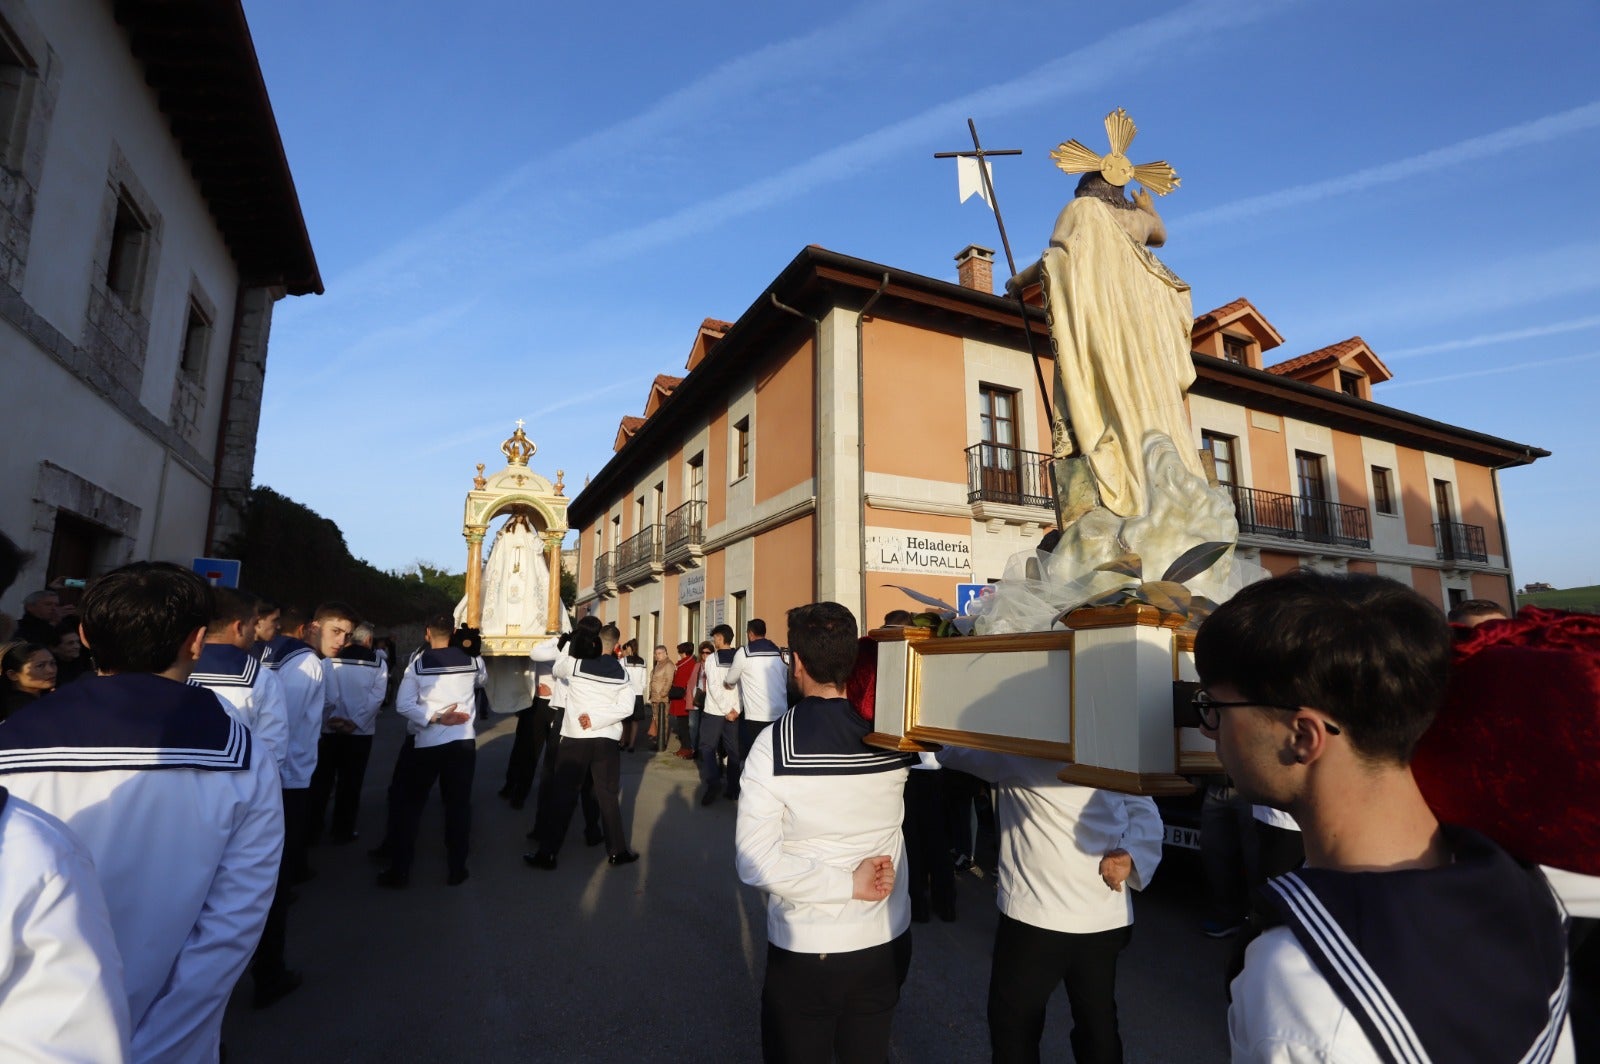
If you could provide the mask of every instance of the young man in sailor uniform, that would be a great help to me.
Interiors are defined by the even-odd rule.
[[[214,587],[215,615],[208,624],[205,645],[188,682],[214,691],[232,716],[250,729],[256,742],[272,756],[281,773],[287,753],[287,711],[281,687],[275,675],[254,654],[257,601],[252,594],[233,588]]]
[[[315,843],[322,833],[330,796],[333,800],[331,839],[338,844],[356,840],[356,825],[361,791],[373,741],[376,720],[387,691],[387,670],[372,644],[375,633],[371,626],[362,622],[353,629],[350,643],[324,660],[329,702],[318,747],[318,762],[311,781],[309,804],[309,840]]]
[[[1235,1061],[1544,1061],[1573,1059],[1566,1019],[1568,980],[1562,913],[1538,869],[1521,866],[1481,834],[1439,823],[1419,790],[1408,761],[1443,698],[1451,657],[1450,629],[1437,606],[1397,582],[1367,574],[1329,575],[1305,570],[1247,586],[1206,620],[1196,639],[1196,665],[1202,684],[1195,706],[1237,788],[1247,799],[1292,813],[1303,836],[1306,866],[1268,881],[1254,923],[1268,927],[1250,943],[1231,989],[1229,1028]]]
[[[767,956],[761,1015],[763,1060],[770,1062],[882,1061],[888,1057],[892,1017],[910,961],[909,907],[905,883],[896,870],[905,864],[902,797],[912,756],[876,750],[864,744],[871,725],[854,711],[844,692],[857,656],[857,625],[846,607],[825,601],[788,612],[788,639],[802,701],[756,738],[745,766],[736,830],[736,856],[739,878],[767,894]]]
[[[142,562],[123,567],[92,582],[81,605],[82,631],[99,670],[11,716],[0,730],[0,781],[12,794],[61,819],[88,849],[102,885],[123,968],[131,1024],[131,1060],[184,1064],[217,1061],[224,1007],[261,934],[275,886],[283,835],[277,766],[211,692],[186,683],[204,646],[204,628],[213,615],[212,590],[199,576],[174,564]]]
[[[251,649],[252,656],[264,661],[268,657],[270,643],[280,635],[281,608],[278,604],[261,598],[257,603],[254,630],[254,643]]]
[[[1132,891],[1148,887],[1161,858],[1163,826],[1152,799],[1065,783],[1056,777],[1061,765],[1046,760],[946,747],[939,754],[939,762],[985,780],[996,789],[999,826],[998,921],[986,1007],[994,1062],[1038,1062],[1047,1004],[1057,985],[1065,984],[1073,1022],[1070,1038],[1074,1060],[1086,1064],[1115,1064],[1123,1059],[1115,997],[1117,957],[1131,939],[1133,916]]]
[[[553,637],[535,646],[529,654],[533,663],[536,691],[541,677],[547,678],[549,707],[547,728],[535,731],[534,738],[543,744],[542,764],[535,804],[535,824],[525,837],[537,841],[543,837],[546,818],[552,806],[550,802],[570,685],[569,677],[555,675],[555,664],[565,658],[572,658],[574,649],[579,649],[585,656],[599,656],[602,621],[597,616],[589,615],[577,620],[571,632]],[[579,789],[587,845],[597,845],[604,841],[598,804],[595,798],[592,774],[586,774]],[[540,755],[536,746],[530,756],[538,762]],[[532,771],[530,767],[528,777],[531,786]],[[522,793],[525,802],[527,793],[525,789]]]
[[[411,661],[402,680],[396,700],[396,710],[415,728],[413,753],[397,794],[398,821],[391,845],[391,865],[378,878],[379,885],[396,888],[408,885],[422,809],[437,779],[444,808],[448,885],[455,886],[466,882],[471,820],[471,788],[476,758],[474,691],[485,681],[483,661],[450,644],[455,622],[445,613],[429,621],[426,632],[428,648]]]
[[[638,860],[638,854],[630,851],[620,809],[620,739],[623,722],[634,712],[634,688],[621,662],[614,655],[621,634],[615,625],[607,624],[599,629],[600,656],[580,659],[565,655],[554,664],[553,676],[568,683],[552,788],[548,794],[548,810],[541,810],[537,851],[523,856],[530,866],[553,871],[585,778],[592,779],[610,865],[624,865]]]
[[[541,756],[552,737],[554,724],[559,710],[552,709],[551,700],[554,688],[552,673],[555,660],[560,656],[558,637],[552,636],[530,650],[531,670],[529,678],[532,700],[530,705],[517,713],[518,721],[511,751],[508,757],[504,784],[498,793],[514,809],[522,809],[533,787]]]
[[[787,711],[789,670],[777,645],[766,637],[766,623],[758,618],[747,623],[747,643],[735,651],[723,679],[724,685],[738,688],[740,711],[738,725],[741,761],[746,757],[756,737]]]
[[[733,663],[737,652],[732,645],[734,634],[730,626],[721,624],[714,627],[710,635],[714,651],[702,664],[702,679],[705,695],[698,745],[700,777],[705,786],[700,802],[703,807],[715,803],[719,791],[728,799],[738,799],[742,750],[739,732],[741,709],[739,689],[726,683],[726,676]],[[725,753],[725,765],[718,762],[719,743]]]
[[[0,923],[10,933],[0,937],[0,1060],[124,1062],[129,1059],[130,1024],[121,963],[107,906],[89,852],[62,822],[0,787]]]

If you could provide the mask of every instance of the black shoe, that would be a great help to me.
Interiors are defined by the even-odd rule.
[[[469,879],[469,872],[465,869],[449,873],[447,880],[447,885],[452,886],[457,886],[462,884]]]
[[[409,874],[390,868],[379,874],[375,883],[380,887],[391,889],[403,889],[409,886]]]
[[[584,838],[586,846],[594,847],[603,844],[605,840],[603,833],[590,834],[586,832]]]
[[[714,787],[707,787],[705,792],[700,801],[701,807],[713,805],[717,799],[717,793]]]
[[[932,904],[932,911],[942,922],[955,922],[957,918],[956,905],[954,899],[940,901],[936,899]]]
[[[610,865],[616,866],[629,864],[638,861],[640,856],[637,852],[627,851],[608,855],[607,860]]]
[[[256,979],[253,997],[253,1008],[258,1009],[266,1009],[301,986],[304,979],[295,971],[284,970],[268,980]]]
[[[531,867],[547,870],[555,870],[557,866],[557,858],[555,854],[541,850],[533,853],[523,853],[523,861]]]

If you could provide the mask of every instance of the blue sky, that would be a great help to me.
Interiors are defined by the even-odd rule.
[[[1268,0],[1142,5],[884,0],[771,5],[696,2],[595,5],[462,0],[448,9],[419,1],[246,0],[245,4],[328,292],[278,305],[255,477],[339,523],[354,553],[388,569],[423,560],[461,568],[460,512],[477,461],[492,466],[514,418],[527,418],[542,472],[563,468],[573,490],[606,462],[620,416],[640,413],[653,375],[679,372],[702,317],[735,318],[807,243],[953,280],[953,255],[968,242],[996,245],[994,222],[979,201],[957,204],[954,165],[930,154],[968,145],[965,118],[974,117],[988,147],[1022,147],[1024,156],[995,162],[997,189],[1020,266],[1036,257],[1073,185],[1047,154],[1069,136],[1100,147],[1104,113],[1125,106],[1141,129],[1130,156],[1171,160],[1184,184],[1159,203],[1171,236],[1162,257],[1193,286],[1196,313],[1244,295],[1286,336],[1283,359],[1359,333],[1396,373],[1377,401],[1552,451],[1554,457],[1501,476],[1517,581],[1600,584],[1600,500],[1591,453],[1600,400],[1600,128],[1600,9],[1584,0],[1516,5]]]

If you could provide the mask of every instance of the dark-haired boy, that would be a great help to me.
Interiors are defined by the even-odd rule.
[[[224,1007],[260,936],[274,888],[283,834],[276,765],[211,692],[185,683],[203,649],[205,628],[214,613],[212,590],[198,575],[172,564],[144,562],[125,566],[93,581],[82,600],[82,628],[101,674],[84,678],[9,719],[0,731],[0,778],[11,792],[65,822],[89,850],[103,886],[121,958],[132,1025],[132,1060],[187,1063],[216,1062]]]
[[[726,675],[735,658],[736,650],[733,646],[734,632],[730,625],[719,624],[709,633],[714,652],[703,660],[701,679],[705,695],[697,747],[699,758],[699,772],[704,788],[700,803],[704,807],[715,803],[719,791],[728,799],[738,799],[742,750],[739,734],[741,710],[738,688],[726,684]],[[725,763],[718,760],[719,745],[725,755]]]
[[[429,620],[425,633],[427,648],[409,663],[396,696],[396,709],[413,730],[414,746],[401,778],[397,780],[395,831],[389,840],[391,864],[378,878],[379,885],[398,889],[407,886],[422,811],[434,782],[438,782],[444,809],[448,885],[460,885],[468,879],[466,861],[470,844],[472,783],[476,759],[474,691],[485,681],[485,665],[451,642],[455,624],[451,616],[443,613]]]
[[[634,711],[634,688],[621,662],[614,655],[621,633],[614,624],[605,624],[597,631],[601,655],[582,659],[565,656],[554,662],[553,678],[568,683],[551,788],[541,794],[537,851],[523,855],[529,866],[553,871],[574,810],[586,781],[591,782],[610,865],[624,865],[638,860],[638,854],[630,850],[620,810],[620,741],[623,723]]]
[[[214,691],[234,718],[250,728],[255,739],[270,755],[282,772],[287,752],[287,711],[281,686],[275,674],[250,652],[255,644],[257,601],[249,592],[217,586],[212,590],[216,608],[207,628],[205,644],[188,682]]]
[[[747,622],[747,643],[735,651],[723,679],[725,685],[738,690],[740,711],[738,725],[741,761],[748,753],[756,737],[788,710],[788,667],[777,644],[767,638],[767,628],[764,620],[757,618]],[[737,794],[737,774],[734,789]]]
[[[1250,944],[1232,990],[1229,1024],[1234,1060],[1570,1061],[1566,1021],[1568,980],[1562,914],[1544,880],[1476,832],[1440,824],[1421,795],[1409,765],[1416,742],[1428,727],[1443,697],[1450,660],[1450,631],[1438,609],[1406,586],[1372,575],[1339,576],[1303,571],[1248,586],[1205,621],[1196,640],[1196,664],[1203,686],[1195,705],[1241,795],[1292,814],[1303,832],[1306,866],[1270,880],[1261,893],[1266,930]]]
[[[739,878],[766,893],[768,945],[761,1018],[763,1058],[768,1061],[808,1062],[885,1060],[888,1056],[892,1017],[910,963],[909,906],[905,882],[896,872],[905,862],[902,797],[912,756],[875,750],[864,743],[871,725],[854,711],[844,692],[857,656],[857,626],[848,609],[827,601],[788,611],[788,640],[802,701],[756,738],[746,765],[735,835]]]

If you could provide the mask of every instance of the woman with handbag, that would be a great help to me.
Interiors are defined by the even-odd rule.
[[[692,695],[698,663],[693,643],[683,642],[677,646],[679,657],[673,668],[672,682],[668,692],[668,711],[673,733],[678,737],[679,745],[676,756],[683,759],[692,759],[694,755],[694,745],[691,733],[691,721],[693,701]],[[667,743],[663,737],[663,749]]]

